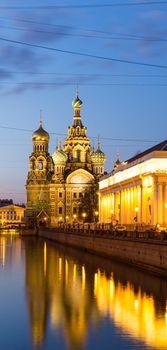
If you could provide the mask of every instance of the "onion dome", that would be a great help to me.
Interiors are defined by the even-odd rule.
[[[74,109],[77,108],[81,108],[83,104],[82,100],[80,100],[79,95],[78,88],[77,86],[76,98],[73,100],[72,105]]]
[[[43,129],[42,124],[42,115],[40,111],[40,127],[33,133],[32,138],[33,141],[47,141],[48,143],[49,139],[49,135],[48,132]]]
[[[61,163],[66,163],[68,159],[68,157],[66,153],[62,150],[61,145],[61,143],[58,147],[58,149],[54,152],[52,156],[54,163],[54,164]]]
[[[106,156],[104,152],[103,153],[100,147],[100,143],[98,143],[98,147],[96,151],[92,153],[91,158],[92,162],[94,163],[101,164],[99,163],[104,163],[106,159]]]

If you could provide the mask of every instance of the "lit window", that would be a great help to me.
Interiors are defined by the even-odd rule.
[[[38,163],[38,169],[41,170],[43,169],[43,163],[41,159]]]

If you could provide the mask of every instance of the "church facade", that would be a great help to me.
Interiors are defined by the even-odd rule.
[[[91,147],[90,140],[87,134],[87,129],[83,124],[80,112],[82,106],[82,102],[77,94],[72,104],[74,109],[74,114],[71,126],[68,127],[68,133],[63,148],[60,142],[52,157],[49,153],[49,134],[43,129],[41,117],[40,122],[40,126],[32,135],[33,150],[29,158],[29,170],[27,178],[26,187],[27,198],[26,205],[26,217],[29,219],[37,217],[47,221],[50,226],[54,226],[61,222],[79,222],[86,220],[86,216],[90,216],[90,209],[96,210],[93,198],[96,194],[96,190],[99,177],[104,174],[104,165],[106,157],[102,151],[99,143],[96,151]]]

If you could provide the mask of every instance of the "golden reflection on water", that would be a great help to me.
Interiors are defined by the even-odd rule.
[[[103,273],[102,275],[99,270],[95,275],[96,287],[94,290],[97,302],[97,306],[101,314],[104,316],[108,315],[114,321],[117,326],[122,328],[124,332],[126,332],[137,339],[141,339],[151,346],[157,347],[159,349],[167,349],[167,331],[166,312],[158,315],[156,313],[154,301],[153,297],[141,293],[141,290],[137,293],[134,292],[134,287],[128,283],[125,287],[119,282],[116,286],[112,277],[108,278]]]
[[[20,263],[21,257],[21,240],[17,238],[17,240],[15,235],[13,236],[11,235],[5,236],[5,234],[1,234],[3,235],[0,235],[0,267],[1,265],[4,269],[6,265],[16,265]]]
[[[140,340],[149,346],[159,349],[167,349],[167,306],[162,299],[157,306],[156,300],[151,293],[146,293],[138,284],[138,287],[125,279],[121,280],[114,271],[109,272],[92,266],[93,256],[89,261],[79,262],[79,259],[69,255],[51,245],[27,239],[25,245],[25,273],[27,298],[30,320],[33,344],[37,346],[41,345],[44,341],[48,320],[51,325],[53,331],[63,330],[65,339],[69,347],[73,350],[82,348],[88,338],[90,327],[99,325],[104,317],[111,319],[120,331],[136,340]],[[0,248],[0,260],[5,261],[5,252],[2,245]],[[149,278],[146,274],[145,279]]]

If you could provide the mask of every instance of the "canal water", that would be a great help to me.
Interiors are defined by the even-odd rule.
[[[5,235],[0,237],[0,349],[7,350],[29,350],[33,349],[50,350],[92,350],[125,349],[167,349],[167,282],[161,278],[155,277],[128,266],[49,242],[32,238],[23,238]]]

